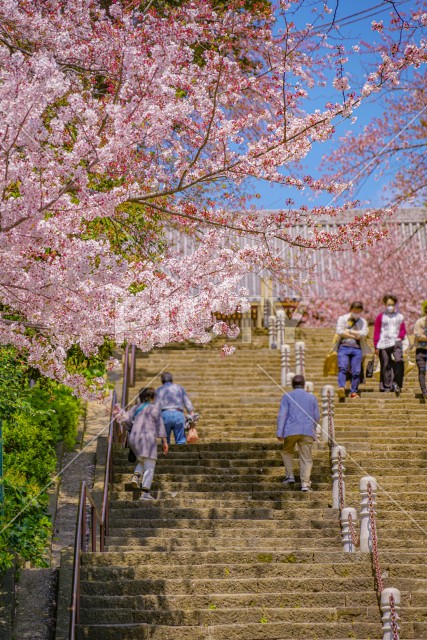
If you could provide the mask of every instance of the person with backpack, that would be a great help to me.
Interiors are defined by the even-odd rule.
[[[312,447],[320,427],[319,422],[320,416],[318,402],[314,395],[304,390],[305,378],[301,375],[295,375],[292,380],[293,391],[282,396],[277,422],[277,436],[278,442],[283,443],[283,449],[281,453],[285,468],[285,478],[282,484],[289,485],[296,483],[293,471],[293,458],[296,445],[298,445],[300,465],[301,492],[311,492],[311,472],[313,463],[312,452]]]
[[[168,451],[167,435],[160,407],[155,401],[155,390],[151,388],[145,388],[139,392],[139,403],[126,412],[122,419],[129,434],[128,441],[129,446],[136,456],[137,462],[131,482],[134,489],[142,490],[141,500],[153,501],[154,499],[150,492],[157,460],[157,441],[159,437],[162,441],[164,454],[167,455]]]
[[[422,317],[417,320],[414,327],[414,336],[415,340],[414,345],[416,349],[416,360],[419,376],[419,382],[422,394],[425,400],[427,397],[426,378],[427,356],[427,300],[422,303]]]
[[[380,364],[380,392],[389,392],[393,391],[399,394],[403,386],[404,372],[403,347],[403,341],[407,334],[403,316],[397,309],[397,297],[391,294],[386,294],[383,299],[383,303],[385,307],[384,311],[377,316],[374,326],[374,340],[375,354],[379,356]]]

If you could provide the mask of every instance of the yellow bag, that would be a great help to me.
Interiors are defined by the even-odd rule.
[[[323,372],[323,376],[326,377],[338,374],[338,357],[336,351],[331,351],[326,357],[324,363]]]

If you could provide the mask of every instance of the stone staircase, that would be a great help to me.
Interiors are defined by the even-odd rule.
[[[146,384],[164,367],[175,374],[175,380],[185,386],[202,418],[199,423],[200,445],[172,447],[168,457],[159,456],[153,490],[160,500],[153,504],[140,504],[130,485],[132,469],[122,448],[115,451],[115,478],[107,553],[83,555],[81,617],[77,637],[95,640],[253,640],[381,638],[381,626],[370,557],[361,553],[345,554],[341,551],[338,512],[332,509],[329,453],[325,445],[317,445],[312,479],[314,493],[303,494],[298,483],[292,488],[282,486],[283,468],[274,430],[282,390],[272,379],[280,380],[279,354],[266,348],[266,335],[256,335],[251,346],[236,341],[236,354],[224,360],[212,346],[156,350],[138,361],[137,382]],[[427,407],[414,395],[415,375],[400,398],[376,392],[377,384],[369,380],[361,399],[335,404],[336,439],[347,448],[347,506],[359,506],[358,482],[361,475],[374,474],[381,488],[378,494],[378,529],[385,586],[394,586],[402,590],[402,638],[427,638],[427,584],[425,516],[427,477],[425,463],[427,456]],[[323,359],[331,342],[331,330],[298,330],[296,336],[307,343],[306,373],[319,395],[323,384],[336,381],[322,378]]]

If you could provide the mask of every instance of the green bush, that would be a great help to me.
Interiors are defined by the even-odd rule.
[[[40,567],[47,566],[46,557],[46,552],[51,536],[52,525],[46,511],[48,498],[45,493],[38,497],[39,487],[28,482],[25,476],[8,472],[4,479],[4,485],[6,498],[4,515],[0,516],[0,573],[8,569],[12,564],[15,554],[20,561],[30,561],[33,566]],[[12,521],[16,516],[16,520]]]
[[[46,566],[46,550],[50,544],[52,526],[47,512],[48,496],[43,490],[53,475],[57,464],[55,446],[60,439],[69,450],[74,447],[81,408],[80,401],[72,395],[71,389],[47,378],[39,377],[33,388],[29,387],[28,370],[25,360],[17,356],[15,350],[9,347],[0,347],[0,416],[2,420],[4,453],[4,505],[0,505],[0,573],[10,567],[16,555],[18,562],[29,561],[34,566]]]
[[[3,429],[5,460],[5,468],[24,474],[29,482],[34,482],[42,486],[48,482],[56,467],[56,458],[55,445],[58,440],[63,440],[68,449],[73,448],[76,438],[77,428],[80,409],[80,403],[71,393],[69,389],[52,381],[39,380],[33,388],[27,389],[24,393],[27,404],[27,409],[18,411],[4,422]]]

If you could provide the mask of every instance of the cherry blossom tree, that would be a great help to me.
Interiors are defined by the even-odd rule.
[[[361,300],[364,305],[363,315],[372,324],[377,315],[383,308],[383,296],[389,294],[394,294],[398,298],[399,308],[407,322],[408,331],[411,332],[416,319],[421,316],[421,304],[427,297],[425,285],[425,274],[427,267],[427,254],[419,231],[405,238],[395,226],[390,226],[388,235],[374,246],[356,253],[343,253],[334,255],[331,267],[322,279],[320,295],[313,292],[307,311],[307,326],[334,326],[338,316],[347,312],[352,301]]]
[[[386,56],[393,43],[385,43],[377,73],[367,78],[360,93],[349,89],[344,48],[329,44],[328,31],[322,25],[333,10],[322,1],[316,29],[311,24],[299,29],[292,18],[301,3],[283,2],[269,10],[245,10],[245,3],[237,0],[222,4],[204,0],[176,3],[102,2],[95,0],[3,0],[0,6],[0,136],[1,171],[0,250],[2,268],[0,278],[0,341],[26,352],[30,364],[46,375],[62,380],[81,393],[88,393],[85,378],[69,366],[69,351],[78,348],[85,357],[97,354],[107,338],[124,337],[143,349],[185,339],[208,340],[207,328],[218,334],[229,331],[224,324],[213,322],[213,313],[246,308],[245,292],[238,289],[239,278],[249,269],[267,267],[283,280],[292,281],[285,252],[273,251],[272,240],[278,239],[305,252],[321,247],[333,251],[369,246],[384,234],[381,224],[388,211],[370,210],[330,233],[318,226],[319,215],[338,215],[354,206],[353,202],[323,207],[294,207],[291,196],[279,211],[260,215],[245,195],[248,180],[262,180],[281,185],[290,195],[297,189],[339,195],[347,185],[342,181],[319,181],[310,176],[297,178],[291,168],[333,133],[335,124],[348,118],[366,96],[398,81],[403,70],[426,60],[421,20],[409,43]],[[310,91],[330,81],[338,98],[320,109],[309,109]],[[194,244],[193,255],[185,257],[167,241],[169,230],[177,229]],[[96,393],[104,386],[102,377],[91,380],[90,391]],[[306,233],[295,236],[291,228],[303,222]]]
[[[325,165],[331,179],[338,180],[344,177],[356,187],[371,174],[388,177],[387,186],[387,195],[394,204],[405,202],[425,203],[427,194],[427,107],[426,103],[427,73],[421,59],[414,60],[414,64],[404,76],[400,75],[393,80],[382,98],[384,103],[383,115],[374,119],[359,133],[349,131],[342,137],[336,150],[325,158]],[[407,14],[397,7],[398,3],[394,3],[394,13],[391,33],[382,22],[373,22],[373,28],[382,36],[382,42],[376,46],[365,47],[365,53],[382,52],[385,63],[405,47],[409,54],[413,34],[419,25],[427,26],[427,3],[421,2]],[[378,77],[380,71],[377,69],[370,74],[370,78]],[[374,91],[371,98],[378,99]],[[414,51],[417,58],[419,53]]]

